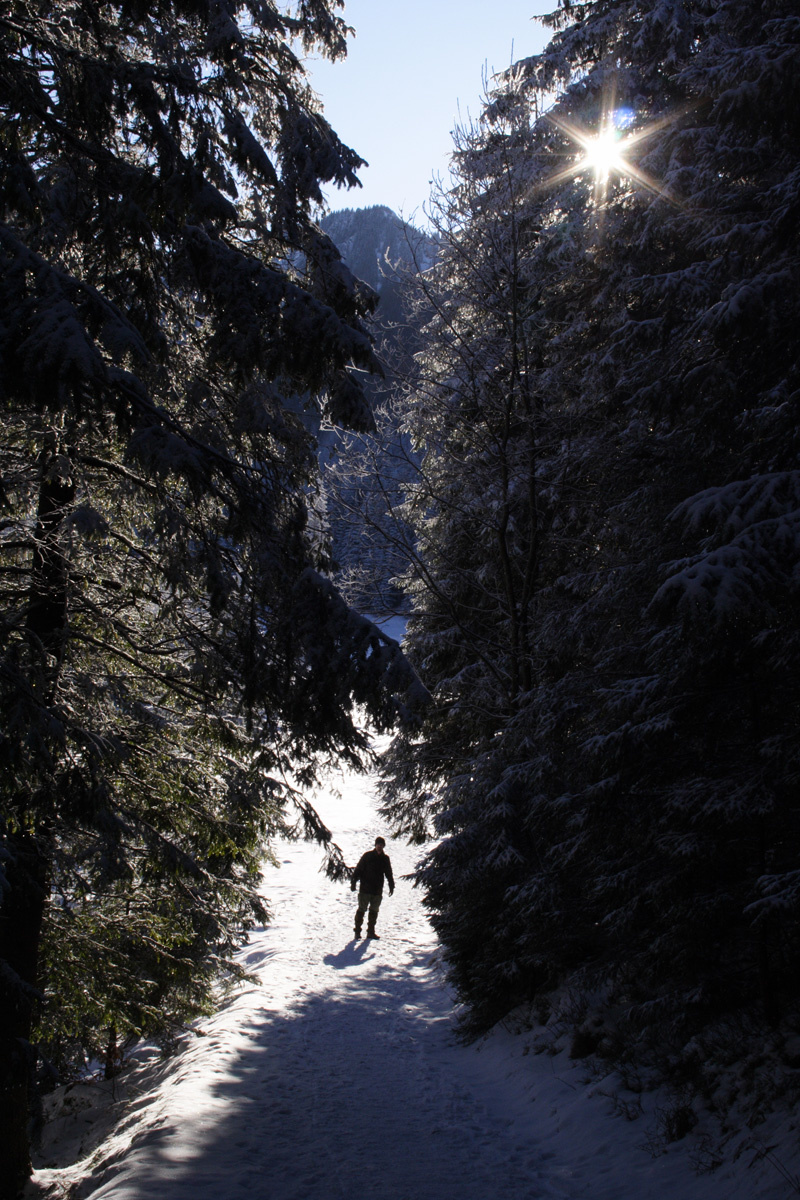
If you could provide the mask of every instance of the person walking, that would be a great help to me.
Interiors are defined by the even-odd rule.
[[[363,854],[351,876],[351,891],[356,891],[356,883],[360,884],[358,903],[354,926],[355,937],[360,938],[364,914],[369,910],[367,933],[366,937],[379,939],[375,926],[382,899],[384,878],[387,882],[390,897],[394,890],[394,880],[390,861],[385,852],[385,838],[376,837],[374,849]]]

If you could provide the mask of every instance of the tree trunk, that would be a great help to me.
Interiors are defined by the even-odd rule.
[[[0,1200],[14,1200],[31,1173],[29,1142],[29,1097],[34,1065],[34,1055],[30,1044],[35,1004],[38,997],[36,986],[38,951],[47,887],[48,863],[32,834],[22,833],[5,839],[9,858],[5,863],[6,887],[0,912],[0,963],[4,964],[0,984],[0,1163]]]
[[[118,1042],[118,1037],[116,1024],[112,1022],[109,1028],[105,1056],[104,1077],[107,1081],[114,1078],[120,1073],[121,1067],[121,1051]]]
[[[44,778],[54,783],[51,757],[48,753],[43,761],[31,764],[30,793],[19,796],[3,832],[5,886],[0,893],[0,1165],[0,1200],[15,1200],[31,1172],[29,1134],[30,1096],[36,1058],[31,1039],[37,1000],[39,947],[49,880],[50,858],[47,834],[51,801]],[[49,717],[55,699],[68,630],[69,566],[62,535],[64,517],[73,509],[75,492],[69,456],[61,452],[56,433],[49,434],[40,456],[40,486],[27,621],[32,663],[31,684],[38,708],[32,708],[30,720],[40,720],[42,741],[47,743]]]

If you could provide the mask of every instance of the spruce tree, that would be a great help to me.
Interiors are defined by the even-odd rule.
[[[786,204],[796,204],[798,143],[792,96],[783,89],[784,72],[797,55],[793,18],[787,5],[768,4],[758,12],[733,0],[725,5],[653,7],[627,17],[612,44],[596,43],[606,61],[620,55],[631,64],[617,102],[635,106],[637,94],[648,98],[647,120],[664,125],[645,146],[641,167],[671,199],[632,202],[624,174],[604,211],[605,244],[598,256],[594,313],[565,343],[593,383],[616,441],[614,473],[606,469],[614,528],[594,521],[591,536],[617,559],[618,583],[597,593],[608,623],[595,652],[598,691],[584,753],[592,802],[583,806],[586,858],[595,880],[591,895],[614,947],[614,967],[638,1021],[665,1014],[683,1034],[741,1006],[773,1025],[796,1000],[797,913],[791,875],[797,848],[795,685],[796,624],[791,597],[797,560],[794,538],[796,431],[790,414],[797,373],[792,331],[796,322],[797,240],[786,236]],[[614,603],[625,619],[613,621]]]
[[[524,820],[525,794],[511,778],[508,735],[535,686],[537,627],[542,596],[562,569],[562,555],[552,531],[561,484],[553,471],[563,434],[556,411],[548,411],[535,387],[544,349],[540,286],[532,269],[540,241],[539,221],[529,202],[531,114],[524,96],[517,104],[509,93],[504,107],[456,136],[451,189],[436,196],[431,207],[439,248],[436,264],[418,280],[423,345],[405,402],[405,427],[417,446],[421,461],[401,514],[416,535],[405,585],[412,599],[406,646],[434,697],[420,735],[399,735],[387,756],[385,811],[405,833],[422,840],[432,829],[443,838],[420,872],[434,924],[443,940],[456,986],[482,1024],[501,1015],[509,996],[524,995],[516,946],[523,931],[510,921],[506,896],[525,878],[534,854]]]
[[[340,56],[346,31],[334,0],[304,0],[289,12],[275,4],[164,2],[152,5],[21,2],[0,17],[0,292],[3,425],[0,662],[1,741],[0,849],[0,1150],[3,1196],[14,1196],[30,1170],[26,1128],[35,1020],[63,1062],[123,1034],[174,1025],[207,1004],[211,975],[264,908],[257,895],[258,865],[270,835],[298,825],[327,842],[330,836],[287,778],[303,787],[332,753],[358,759],[368,744],[355,707],[385,727],[411,679],[394,646],[339,598],[327,579],[328,559],[307,518],[316,462],[309,412],[362,429],[372,420],[356,373],[375,366],[364,318],[373,303],[313,221],[322,182],[352,185],[360,159],[336,139],[305,80],[298,47]],[[79,1003],[73,982],[92,981]]]
[[[780,0],[755,7],[740,0],[676,3],[601,2],[562,7],[548,50],[512,70],[485,110],[484,146],[506,111],[527,101],[530,115],[522,209],[534,232],[526,268],[529,289],[537,296],[538,355],[528,387],[559,437],[549,464],[537,463],[537,486],[553,499],[547,546],[553,572],[541,578],[530,648],[530,686],[491,743],[460,715],[457,695],[435,687],[449,676],[479,686],[490,672],[459,627],[438,653],[413,632],[410,649],[441,702],[430,718],[453,733],[446,754],[431,740],[406,739],[407,766],[395,757],[393,810],[409,825],[414,811],[432,811],[444,836],[423,872],[434,917],[475,1028],[553,981],[604,990],[645,1038],[683,1044],[728,1013],[776,1025],[797,1006],[797,686],[796,392],[798,142],[796,17]],[[482,512],[470,480],[482,453],[480,439],[464,437],[462,483],[446,506],[432,493],[427,521],[440,525],[436,561],[467,552],[493,578],[493,552],[464,538],[468,511]],[[508,794],[517,866],[496,886],[486,851],[491,814]],[[412,630],[439,618],[442,588],[420,586]],[[488,642],[507,624],[501,607],[480,614]],[[453,301],[454,320],[480,301],[473,285]],[[614,149],[604,167],[595,156],[599,138]],[[487,206],[466,221],[476,232],[492,210]]]

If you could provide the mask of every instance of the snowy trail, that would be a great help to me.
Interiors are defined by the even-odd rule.
[[[631,1122],[612,1115],[611,1082],[589,1082],[564,1050],[557,1058],[525,1053],[523,1039],[497,1031],[483,1046],[464,1048],[453,1039],[451,999],[435,967],[436,944],[416,891],[402,876],[412,870],[418,850],[388,842],[397,886],[393,897],[385,896],[378,924],[380,941],[353,941],[354,898],[344,884],[333,884],[320,873],[320,849],[300,843],[280,846],[281,866],[268,870],[264,888],[273,910],[273,922],[255,934],[241,955],[256,981],[238,989],[213,1017],[199,1023],[176,1056],[165,1061],[153,1052],[129,1076],[122,1119],[95,1151],[61,1158],[62,1168],[38,1170],[27,1195],[115,1200],[502,1200],[782,1200],[792,1194],[769,1165],[758,1173],[744,1171],[744,1163],[699,1178],[692,1171],[684,1145],[654,1160],[644,1148],[647,1118]],[[383,829],[375,817],[372,779],[347,776],[339,781],[339,795],[320,796],[319,805],[351,865]],[[73,1139],[82,1114],[71,1113],[64,1128]]]
[[[269,871],[265,887],[274,911],[274,922],[251,940],[242,957],[261,982],[243,991],[204,1026],[205,1035],[192,1042],[149,1099],[130,1146],[116,1165],[106,1161],[82,1195],[105,1200],[193,1200],[197,1197],[263,1197],[267,1200],[328,1200],[352,1196],[364,1200],[469,1200],[502,1194],[510,1200],[571,1196],[551,1175],[546,1182],[534,1153],[514,1136],[505,1114],[496,1115],[465,1083],[461,1049],[453,1042],[449,999],[431,962],[436,943],[411,883],[400,878],[412,868],[417,850],[389,843],[397,885],[394,897],[385,896],[377,927],[382,939],[353,941],[354,897],[344,885],[333,885],[319,873],[320,851],[311,845],[283,845],[281,869]],[[346,806],[349,827],[340,838],[348,862],[354,863],[377,833],[368,779],[348,782]]]

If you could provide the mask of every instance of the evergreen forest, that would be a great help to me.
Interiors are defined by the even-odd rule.
[[[349,33],[341,0],[154,0],[14,0],[0,12],[0,1153],[0,1200],[14,1200],[30,1173],[30,1124],[40,1093],[100,1062],[110,1077],[135,1038],[170,1039],[214,1004],[220,979],[236,980],[235,950],[269,914],[258,883],[278,837],[316,838],[332,880],[348,870],[307,794],[332,761],[369,762],[371,729],[394,735],[382,762],[382,811],[394,832],[421,845],[417,882],[441,945],[468,1039],[511,1015],[571,1029],[574,1051],[726,1106],[710,1063],[770,1060],[751,1109],[799,1096],[800,953],[800,20],[794,0],[559,0],[546,49],[491,80],[479,118],[455,131],[450,177],[433,189],[424,236],[395,224],[389,265],[374,278],[352,238],[356,213],[325,214],[324,187],[355,187],[362,160],[331,130],[302,63],[306,53],[343,58]],[[371,619],[394,606],[409,617],[402,651]],[[373,232],[392,214],[367,212]]]
[[[462,1031],[474,1038],[516,1008],[533,1024],[571,1028],[575,1055],[635,1069],[726,1109],[717,1081],[720,1062],[748,1061],[751,1115],[797,1091],[800,882],[799,720],[800,442],[800,18],[791,0],[563,0],[544,53],[517,63],[488,92],[480,119],[456,133],[451,180],[431,197],[430,215],[440,248],[435,266],[409,281],[423,345],[393,402],[392,420],[413,441],[419,464],[396,515],[412,533],[403,585],[411,605],[405,649],[432,696],[421,730],[400,730],[384,763],[384,812],[401,832],[427,845],[418,877],[462,1007]]]
[[[229,4],[224,0],[159,0],[155,3],[19,0],[0,12],[0,371],[4,425],[0,459],[0,964],[0,1197],[15,1197],[30,1172],[29,1115],[38,1090],[101,1061],[112,1076],[130,1038],[169,1038],[212,1004],[218,977],[236,975],[231,953],[267,914],[257,884],[277,836],[311,836],[328,847],[328,869],[335,878],[345,870],[338,851],[307,799],[308,787],[331,758],[357,762],[370,753],[366,723],[386,730],[423,692],[395,643],[347,605],[331,582],[331,559],[314,513],[317,482],[316,428],[322,420],[360,430],[373,423],[362,379],[379,370],[366,322],[376,295],[356,280],[316,221],[325,183],[353,186],[361,160],[327,125],[303,68],[304,52],[341,57],[348,32],[334,0]]]

